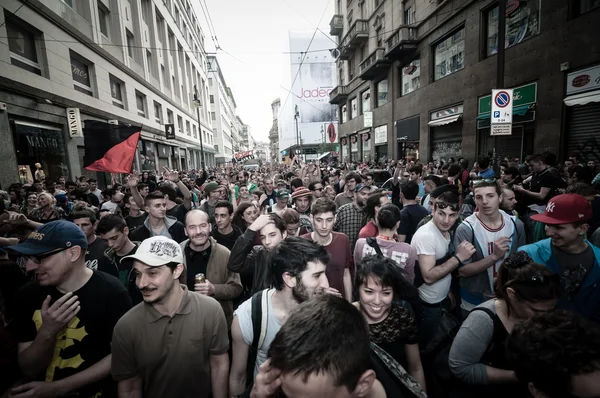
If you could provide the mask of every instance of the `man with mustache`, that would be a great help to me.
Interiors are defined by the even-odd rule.
[[[133,271],[137,286],[142,293],[144,302],[139,304],[121,318],[115,327],[112,338],[112,360],[110,369],[114,380],[118,381],[119,397],[151,398],[172,397],[226,398],[229,367],[227,325],[223,310],[216,300],[205,295],[190,292],[185,284],[180,284],[179,280],[184,270],[184,256],[180,245],[174,240],[161,236],[154,236],[143,241],[134,255],[124,257],[121,261],[133,260]]]
[[[242,292],[242,287],[239,274],[228,270],[227,266],[230,253],[226,247],[218,243],[210,236],[212,229],[208,214],[200,210],[193,210],[187,213],[185,220],[185,233],[190,238],[180,244],[184,254],[184,270],[180,278],[180,282],[187,285],[189,290],[215,298],[221,305],[226,316],[228,328],[230,326],[233,316],[233,299],[237,298]],[[198,273],[205,275],[204,283],[197,283],[195,277]]]
[[[258,292],[255,297],[249,299],[242,303],[235,312],[232,327],[232,366],[229,381],[230,396],[237,396],[243,394],[248,384],[252,382],[258,371],[258,367],[266,360],[269,347],[275,336],[292,311],[301,303],[316,295],[330,292],[329,285],[325,272],[330,257],[325,247],[301,238],[291,237],[280,242],[270,253],[269,262],[260,265],[270,269],[274,287]],[[266,329],[261,327],[262,344],[256,346],[257,351],[253,352],[249,349],[260,336],[254,336],[253,311],[254,304],[262,307],[261,319],[266,322]]]

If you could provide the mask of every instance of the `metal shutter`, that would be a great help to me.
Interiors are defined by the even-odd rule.
[[[600,103],[588,103],[590,104],[568,107],[567,156],[579,155],[584,161],[593,160],[598,163],[600,160]]]
[[[451,157],[455,158],[455,160],[462,155],[462,121],[455,122],[446,125],[431,127],[430,129],[431,145],[431,152],[430,159],[438,161],[436,160],[444,159],[446,162]]]

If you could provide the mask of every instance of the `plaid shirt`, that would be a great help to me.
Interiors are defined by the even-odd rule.
[[[362,209],[356,207],[354,203],[350,203],[342,206],[338,209],[336,220],[333,227],[334,231],[344,233],[348,238],[351,244],[352,253],[353,251],[360,231],[365,224],[363,221],[364,213]]]

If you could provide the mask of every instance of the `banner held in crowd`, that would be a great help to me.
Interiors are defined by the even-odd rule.
[[[132,169],[132,165],[135,157],[135,153],[141,133],[141,126],[115,125],[100,121],[86,120],[84,127],[85,147],[84,166],[86,170],[114,173],[130,173]]]

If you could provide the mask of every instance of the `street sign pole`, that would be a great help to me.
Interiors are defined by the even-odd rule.
[[[504,85],[505,63],[505,47],[506,25],[506,0],[500,0],[498,3],[498,25],[497,48],[497,75],[496,88],[501,89]],[[496,151],[497,141],[494,134],[493,141],[493,167],[496,173],[499,172],[496,160]],[[493,130],[493,127],[491,127],[491,134]]]

